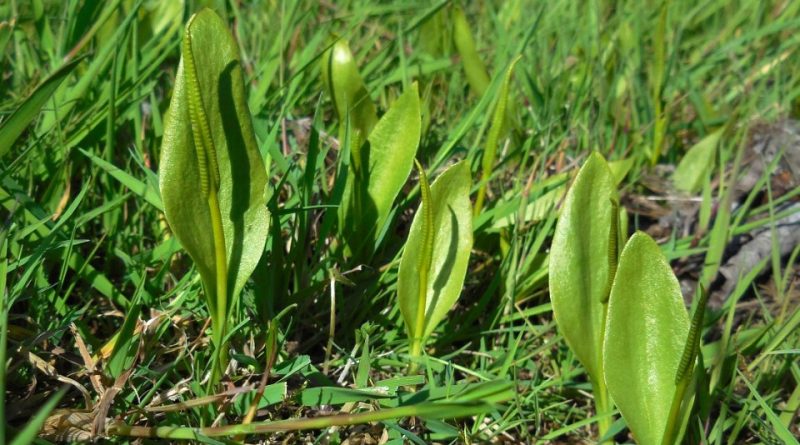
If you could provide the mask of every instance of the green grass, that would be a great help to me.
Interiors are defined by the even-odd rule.
[[[0,148],[0,283],[5,283],[0,328],[8,338],[5,362],[5,428],[8,442],[67,384],[57,408],[82,411],[106,400],[107,416],[134,427],[182,426],[181,433],[212,444],[273,427],[234,427],[229,435],[212,439],[224,426],[242,424],[270,356],[269,320],[277,326],[277,357],[255,421],[286,421],[287,430],[258,437],[299,442],[386,433],[393,443],[520,441],[548,443],[599,439],[589,380],[554,325],[547,288],[548,252],[564,186],[591,150],[598,150],[611,161],[629,159],[633,166],[619,188],[630,215],[630,231],[648,228],[653,220],[636,213],[629,197],[659,194],[645,188],[654,156],[659,164],[676,165],[692,145],[725,125],[716,164],[704,172],[707,225],[686,236],[676,225],[658,240],[680,276],[713,284],[730,240],[786,217],[785,199],[767,192],[767,176],[744,205],[728,211],[732,187],[749,162],[743,158],[750,127],[800,114],[800,2],[740,0],[674,1],[666,3],[666,27],[659,27],[661,3],[636,1],[462,2],[473,39],[491,80],[484,96],[471,87],[451,38],[450,3],[413,1],[377,2],[222,1],[156,2],[145,1],[79,2],[9,0],[0,4],[0,141],[15,140]],[[482,161],[506,70],[519,55],[509,87],[510,129],[498,140],[482,212],[473,222],[475,240],[462,298],[431,336],[417,376],[407,376],[409,350],[396,295],[399,260],[420,195],[415,172],[398,199],[377,253],[366,263],[349,262],[336,247],[336,173],[348,168],[334,140],[339,133],[336,113],[320,78],[320,60],[334,33],[347,39],[379,114],[417,80],[423,105],[423,137],[417,156],[432,179],[457,160],[467,159],[473,176],[473,203],[481,183]],[[265,252],[229,325],[232,367],[226,380],[251,390],[216,396],[205,391],[213,354],[200,275],[166,226],[157,183],[163,123],[177,69],[183,24],[202,5],[211,6],[226,19],[239,43],[253,124],[270,179],[268,207],[273,217]],[[764,260],[771,274],[742,276],[731,299],[706,315],[702,353],[709,389],[698,391],[687,429],[690,443],[789,443],[798,436],[800,317],[795,256]],[[441,415],[445,402],[467,401],[460,420],[362,415],[359,421],[383,419],[377,428],[363,429],[303,420],[324,413],[363,413],[370,409],[399,409],[402,416]],[[491,407],[471,405],[477,382],[510,382],[517,388],[510,399]],[[76,65],[47,100],[26,101],[49,76],[76,59]],[[618,442],[633,442],[616,412],[610,430]],[[128,341],[94,363],[109,340],[121,330]],[[658,116],[664,119],[663,152],[653,155]],[[141,304],[142,330],[132,330],[125,317]],[[114,443],[134,441],[120,435],[127,426],[109,426]],[[336,321],[329,364],[325,355],[331,318]],[[18,110],[22,104],[30,122],[20,134]],[[121,388],[114,398],[97,392],[115,385]],[[183,403],[158,413],[153,407]],[[663,45],[663,61],[653,54]]]

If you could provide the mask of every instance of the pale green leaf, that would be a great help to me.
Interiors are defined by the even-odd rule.
[[[689,149],[686,153],[673,174],[673,182],[676,189],[691,193],[697,193],[703,186],[704,180],[714,168],[714,162],[716,158],[716,150],[724,130],[724,127],[705,137]]]
[[[322,78],[328,93],[332,99],[339,119],[340,127],[339,143],[344,143],[348,119],[351,131],[350,138],[352,155],[357,166],[360,160],[358,155],[360,147],[378,120],[375,106],[371,99],[358,69],[347,41],[339,38],[324,55],[322,59]]]
[[[400,96],[375,126],[368,138],[368,144],[363,147],[360,153],[362,165],[367,166],[366,171],[358,172],[350,170],[347,187],[340,210],[340,229],[354,254],[365,248],[373,250],[378,232],[386,222],[395,199],[408,179],[420,139],[421,131],[421,120],[418,87],[415,83]]]
[[[460,6],[455,6],[452,11],[453,31],[453,37],[455,46],[462,60],[467,80],[471,88],[477,96],[482,96],[488,88],[490,83],[490,79],[485,66],[479,55],[467,20],[463,10]]]
[[[238,48],[223,20],[211,10],[205,9],[195,15],[187,31],[191,33],[191,43],[202,100],[215,147],[217,164],[219,169],[219,188],[218,197],[226,249],[229,295],[237,295],[261,258],[266,238],[269,218],[265,196],[267,177],[264,164],[258,149],[247,104]],[[160,169],[160,189],[166,216],[172,231],[195,262],[208,289],[216,289],[215,264],[215,247],[208,201],[201,190],[201,177],[189,114],[187,80],[184,55],[179,66],[169,110],[166,115]]]
[[[431,184],[431,207],[433,211],[433,247],[427,286],[423,338],[429,336],[436,326],[449,312],[461,293],[472,246],[472,227],[471,204],[469,198],[471,183],[469,168],[470,167],[463,161],[450,167]],[[398,296],[400,307],[410,338],[416,338],[415,323],[418,306],[418,299],[420,284],[418,269],[422,262],[423,248],[423,209],[419,208],[411,226],[400,263],[398,275]]]
[[[604,158],[595,152],[588,159],[581,169],[567,194],[559,220],[556,227],[550,254],[549,283],[554,315],[559,329],[595,384],[602,384],[602,329],[604,322],[604,306],[601,301],[605,298],[609,279],[608,245],[612,213],[611,199],[618,199],[614,176]]]
[[[676,375],[689,330],[689,320],[678,282],[669,264],[655,241],[643,232],[638,232],[632,236],[621,254],[617,272],[609,301],[604,353],[606,383],[611,396],[639,444],[656,445],[661,442],[676,389]]]

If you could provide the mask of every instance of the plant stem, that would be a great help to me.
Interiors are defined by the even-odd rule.
[[[428,273],[427,268],[421,268],[419,272],[419,291],[414,332],[410,352],[411,358],[416,358],[420,357],[422,348],[422,341],[425,327],[424,323],[425,319],[425,311],[427,296],[427,285]],[[409,373],[415,373],[417,369],[417,363],[413,360],[409,366]]]
[[[673,445],[676,441],[679,430],[680,411],[686,390],[691,379],[694,373],[689,372],[680,381],[677,385],[672,401],[666,427],[664,433],[662,440],[662,445]]]
[[[335,290],[336,280],[331,273],[329,284],[330,288],[330,309],[329,332],[328,340],[326,345],[323,366],[323,374],[328,376],[335,334],[336,312],[336,294]]]
[[[417,358],[421,355],[422,343],[422,339],[424,327],[426,296],[426,285],[424,288],[422,282],[420,282],[420,288],[414,333],[410,350],[410,354],[412,358]],[[409,366],[409,373],[414,373],[417,369],[417,363],[412,361]],[[424,272],[420,272],[421,278]]]
[[[227,308],[228,298],[226,249],[221,214],[216,189],[209,189],[208,201],[211,218],[215,249],[216,277],[216,315],[212,317],[212,338],[216,348],[215,365],[212,369],[212,375],[208,385],[212,388],[218,383],[227,365],[227,354],[224,343],[226,335],[227,321]]]
[[[415,158],[415,162],[420,176],[420,187],[422,202],[420,209],[422,216],[422,228],[421,232],[423,240],[422,250],[419,263],[417,310],[410,353],[412,359],[417,358],[421,355],[423,341],[425,334],[425,319],[429,274],[432,262],[433,248],[434,242],[432,201],[430,187],[426,174],[420,163]],[[409,373],[415,373],[418,365],[413,360],[409,366]]]
[[[609,394],[604,381],[605,367],[602,351],[602,346],[605,337],[608,308],[608,298],[606,297],[605,301],[601,303],[603,306],[603,315],[601,327],[601,334],[600,338],[601,344],[598,363],[600,363],[601,375],[598,381],[592,380],[593,392],[595,399],[596,415],[606,414],[611,410]],[[604,416],[598,419],[598,436],[601,438],[605,436],[610,428],[613,420],[611,416]],[[609,443],[607,441],[600,443]]]
[[[598,382],[592,382],[596,414],[601,415],[609,413],[611,410],[610,401],[607,389],[604,383]],[[610,416],[603,416],[597,420],[598,428],[598,437],[601,438],[605,436],[609,430],[611,426],[613,418]],[[601,443],[609,443],[608,441],[600,442]]]

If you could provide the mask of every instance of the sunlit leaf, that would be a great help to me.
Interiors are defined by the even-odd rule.
[[[604,352],[605,366],[605,379],[611,396],[638,442],[644,445],[656,445],[661,443],[676,388],[676,376],[689,330],[689,319],[684,304],[679,284],[669,264],[655,241],[643,232],[637,232],[629,240],[620,257],[619,266],[609,300]]]
[[[232,288],[231,294],[237,294],[255,267],[262,253],[267,233],[268,217],[265,198],[267,178],[264,164],[258,149],[247,105],[238,48],[222,19],[210,10],[206,9],[196,14],[189,28],[201,94],[216,151],[217,163],[219,170],[219,203],[224,230],[229,283]],[[160,187],[166,215],[171,229],[195,262],[207,286],[214,288],[215,278],[215,250],[211,227],[209,207],[201,191],[201,176],[189,116],[185,66],[183,61],[179,66],[172,98],[165,122],[160,171]]]
[[[475,42],[467,20],[463,10],[460,6],[454,6],[452,12],[454,44],[462,60],[468,83],[477,96],[481,96],[485,93],[489,86],[490,80],[487,70],[477,51]]]
[[[322,78],[329,95],[333,101],[339,120],[340,129],[339,136],[340,143],[344,143],[348,120],[349,119],[351,152],[356,168],[360,168],[360,147],[370,133],[378,120],[375,106],[371,99],[358,69],[347,41],[339,38],[324,55],[322,59]]]
[[[373,250],[378,232],[387,221],[393,203],[409,176],[420,139],[421,129],[420,105],[418,87],[416,82],[400,96],[375,126],[368,138],[368,144],[364,145],[360,151],[361,163],[367,169],[359,171],[349,171],[347,188],[340,210],[340,218],[341,230],[352,252],[356,254],[364,249]]]
[[[673,181],[676,188],[689,193],[697,193],[703,186],[704,179],[713,171],[716,157],[716,150],[724,130],[724,127],[706,136],[688,150],[679,164],[673,174]]]
[[[431,232],[433,244],[425,288],[425,313],[421,338],[427,338],[439,323],[449,312],[461,293],[472,246],[472,219],[469,195],[471,184],[469,166],[463,161],[448,168],[430,185],[430,199],[432,214]],[[398,298],[402,315],[410,338],[413,339],[420,334],[416,326],[421,286],[419,268],[427,262],[423,258],[425,253],[423,232],[425,209],[420,208],[414,217],[400,263],[398,275]]]
[[[560,330],[595,384],[602,384],[602,330],[605,316],[602,301],[605,297],[609,280],[608,249],[612,210],[611,199],[617,199],[615,178],[602,156],[594,152],[582,167],[568,193],[556,228],[551,249],[549,271],[550,292],[554,315]]]

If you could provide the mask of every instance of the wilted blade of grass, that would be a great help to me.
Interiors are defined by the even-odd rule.
[[[258,389],[254,386],[243,388],[238,388],[234,391],[227,391],[222,393],[205,396],[168,405],[150,406],[145,408],[146,411],[155,413],[183,411],[198,407],[204,406],[223,401],[235,394],[247,392],[254,392]],[[266,386],[263,393],[260,404],[262,405],[278,403],[284,400],[287,394],[287,385],[284,381]]]
[[[52,74],[41,84],[36,89],[15,111],[3,124],[0,128],[0,158],[4,157],[10,150],[15,142],[23,132],[28,125],[38,116],[40,110],[52,96],[64,80],[68,77],[81,61],[81,59],[77,59],[61,67]]]

